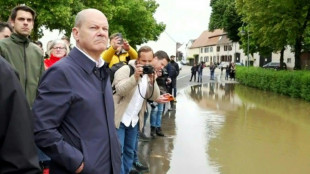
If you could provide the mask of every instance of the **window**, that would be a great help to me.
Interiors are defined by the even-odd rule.
[[[291,58],[287,58],[287,63],[291,63]]]
[[[232,46],[230,45],[228,45],[228,50],[231,51],[232,50]]]
[[[210,47],[210,52],[213,52],[213,47]]]
[[[206,56],[205,58],[205,62],[209,62],[209,56]]]
[[[217,46],[217,52],[220,52],[220,46]]]
[[[228,47],[226,44],[224,47],[224,51],[227,51]]]
[[[200,53],[203,53],[203,48],[200,48]]]

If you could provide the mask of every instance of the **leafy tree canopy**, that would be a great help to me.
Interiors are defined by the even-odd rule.
[[[165,24],[161,23],[157,23],[153,16],[156,10],[159,5],[153,0],[133,0],[129,1],[125,0],[86,0],[88,1],[80,0],[30,0],[26,2],[23,0],[7,0],[3,1],[0,1],[0,5],[3,9],[0,13],[0,20],[7,21],[11,11],[14,7],[20,4],[24,4],[31,7],[36,11],[37,15],[34,28],[31,39],[36,40],[43,35],[42,26],[50,30],[57,29],[61,31],[65,31],[68,36],[72,33],[71,32],[76,14],[83,9],[88,8],[95,8],[102,11],[107,17],[109,21],[110,33],[121,32],[128,41],[129,39],[131,46],[139,45],[150,40],[157,40],[159,36],[165,29]]]
[[[236,8],[238,12],[242,17],[243,22],[247,24],[248,30],[252,38],[257,41],[258,46],[263,47],[267,47],[272,48],[273,51],[278,51],[282,50],[285,46],[290,45],[294,48],[295,54],[295,68],[300,69],[300,54],[301,50],[306,50],[309,40],[307,32],[309,32],[310,10],[310,3],[306,0],[298,0],[300,1],[290,0],[236,0]]]
[[[235,0],[212,0],[210,4],[212,8],[212,11],[209,24],[209,30],[212,31],[216,29],[220,28],[224,29],[225,33],[226,31],[229,39],[237,43],[240,39],[239,33],[239,29],[242,24],[241,17],[237,14],[235,6]]]

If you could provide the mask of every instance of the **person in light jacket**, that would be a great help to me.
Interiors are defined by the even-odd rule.
[[[144,114],[146,110],[147,104],[147,100],[155,100],[159,97],[160,93],[159,88],[156,81],[156,74],[151,67],[154,56],[153,52],[151,48],[147,46],[142,46],[138,51],[138,57],[136,61],[130,61],[130,65],[126,65],[122,67],[115,73],[115,77],[113,83],[115,86],[115,94],[113,95],[115,107],[115,124],[120,142],[122,146],[122,167],[121,174],[128,174],[132,167],[133,163],[134,153],[138,129],[142,130],[144,121]],[[130,66],[133,66],[135,69],[134,75],[130,75]],[[148,68],[144,68],[142,67],[149,64]]]

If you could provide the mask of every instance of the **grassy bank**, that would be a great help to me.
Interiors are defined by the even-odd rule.
[[[277,71],[269,69],[265,69],[256,67],[244,67],[238,66],[237,69],[236,77],[240,84],[264,90],[266,90],[293,97],[300,98],[310,101],[310,71]]]

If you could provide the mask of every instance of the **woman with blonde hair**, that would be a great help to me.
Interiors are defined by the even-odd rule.
[[[68,49],[69,51],[67,44],[62,40],[53,40],[49,48],[48,52],[50,56],[49,58],[44,60],[45,68],[46,69],[47,69],[62,58],[66,56],[69,52]]]

